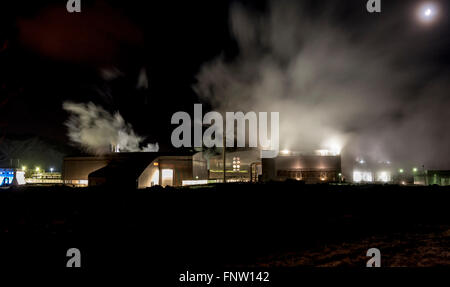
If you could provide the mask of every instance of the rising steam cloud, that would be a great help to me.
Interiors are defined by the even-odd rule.
[[[149,144],[141,149],[140,145],[144,139],[136,134],[133,130],[131,125],[125,122],[123,118],[118,112],[113,115],[102,108],[96,105],[91,102],[87,104],[81,103],[65,102],[62,107],[71,114],[66,124],[68,128],[68,135],[71,141],[81,147],[88,152],[99,155],[111,152],[111,145],[118,147],[121,152],[157,152],[159,148],[158,143],[154,144]]]
[[[310,150],[338,144],[343,147],[343,156],[351,160],[360,155],[377,161],[388,160],[398,163],[424,164],[429,168],[448,168],[450,164],[450,121],[448,116],[450,79],[448,72],[437,72],[428,65],[420,65],[417,60],[423,58],[422,52],[432,50],[432,44],[426,49],[414,40],[415,35],[411,29],[403,27],[400,33],[391,33],[398,30],[398,19],[383,18],[384,22],[374,21],[373,25],[366,25],[364,31],[356,27],[345,27],[337,25],[333,19],[333,12],[310,16],[297,4],[287,1],[273,1],[266,13],[255,13],[238,4],[231,7],[230,22],[232,32],[239,49],[239,54],[232,60],[220,57],[203,66],[197,76],[198,82],[194,88],[201,98],[211,103],[215,109],[223,111],[280,111],[280,147],[296,150]]]

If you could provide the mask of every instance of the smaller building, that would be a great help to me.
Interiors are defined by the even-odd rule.
[[[425,173],[414,175],[414,184],[419,185],[435,185],[446,186],[450,186],[450,170],[426,170]]]
[[[22,185],[26,183],[25,180],[25,173],[23,170],[15,168],[0,168],[0,187],[8,187],[12,185]]]

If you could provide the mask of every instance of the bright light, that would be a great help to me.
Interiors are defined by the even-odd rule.
[[[404,169],[399,169],[399,173],[404,173]]]
[[[203,185],[208,184],[208,180],[183,180],[182,182],[182,186],[197,185]]]
[[[153,174],[151,180],[151,186],[156,185],[160,184],[159,183],[159,171],[160,170],[156,169]]]
[[[420,21],[424,23],[429,23],[435,20],[439,14],[439,10],[436,4],[432,3],[427,3],[420,5],[417,11],[417,15]]]
[[[50,172],[53,172],[54,170],[54,168],[50,168]]]
[[[39,172],[40,170],[39,166],[38,168],[37,166],[35,169],[36,172]]]
[[[281,151],[281,154],[286,155],[287,155],[291,152],[287,149],[285,149]]]
[[[418,168],[413,168],[413,172],[416,173],[418,170]]]
[[[161,185],[164,186],[173,185],[173,169],[162,169],[161,174],[161,178],[162,180]]]
[[[22,166],[22,170],[25,171],[26,171],[27,167],[26,166]]]
[[[165,179],[172,179],[173,177],[173,170],[171,169],[163,169],[162,172],[162,177],[163,181]]]
[[[330,151],[326,149],[322,149],[320,150],[316,150],[316,154],[322,156],[326,156],[330,155]]]
[[[330,138],[323,142],[322,141],[321,147],[325,148],[322,150],[324,151],[326,150],[329,156],[337,156],[341,154],[342,147],[344,142],[344,139],[341,137],[343,136],[337,136]]]
[[[372,182],[373,180],[372,172],[360,171],[354,171],[353,174],[353,181],[357,183],[364,182]]]
[[[25,177],[25,172],[23,171],[17,171],[16,174],[16,179],[19,185],[23,185],[26,184]]]
[[[386,171],[382,171],[377,173],[377,182],[382,182],[386,183],[390,181],[391,179],[391,174],[388,172]]]

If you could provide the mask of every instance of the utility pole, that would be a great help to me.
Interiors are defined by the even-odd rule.
[[[424,185],[427,186],[427,176],[425,168],[425,165],[422,165],[423,171],[424,181]]]
[[[226,183],[226,132],[223,132],[223,154],[222,152],[223,158],[223,183]]]

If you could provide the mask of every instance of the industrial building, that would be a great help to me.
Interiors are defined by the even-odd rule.
[[[65,157],[63,165],[63,181],[65,185],[82,186],[99,186],[103,185],[118,186],[137,188],[143,188],[150,187],[154,185],[171,186],[179,186],[197,183],[206,183],[208,177],[207,164],[201,152],[165,153],[144,152],[142,153],[112,153],[107,155],[101,156]]]
[[[275,158],[266,158],[262,159],[262,180],[265,181],[272,181],[270,180],[280,181],[288,179],[303,181],[306,183],[314,183],[337,182],[342,181],[341,164],[341,159],[340,155],[301,154],[302,153],[289,152],[285,151]]]
[[[340,154],[331,154],[322,150],[311,153],[303,153],[287,151],[283,151],[275,158],[260,158],[260,149],[238,149],[222,154],[209,154],[191,151],[170,153],[154,152],[127,153],[115,152],[101,156],[86,156],[66,157],[63,162],[62,181],[65,185],[78,186],[125,186],[131,188],[144,188],[157,185],[166,186],[180,186],[213,183],[219,183],[224,181],[224,170],[227,182],[258,182],[296,180],[304,182],[309,184],[347,182],[342,173]],[[354,161],[350,182],[356,183],[387,183],[412,184],[414,175],[414,184],[433,185],[450,185],[450,171],[425,171],[425,176],[414,169],[412,174],[394,169],[390,162],[381,162],[371,163],[359,158]],[[1,178],[4,184],[8,184],[12,181],[14,170],[0,170],[5,175]]]
[[[113,153],[101,156],[65,157],[63,165],[63,180],[64,184],[75,186],[99,186],[103,185],[124,186],[136,188],[144,188],[156,185],[167,186],[178,186],[216,182],[224,182],[224,159],[223,154],[217,154],[206,158],[202,152],[188,152],[186,153]],[[342,180],[340,155],[306,155],[292,152],[288,154],[282,153],[274,159],[261,159],[259,149],[243,149],[225,153],[225,173],[227,182],[250,182],[293,179],[311,183],[338,182]]]
[[[200,184],[205,184],[209,182],[223,182],[223,155],[219,154],[207,157],[201,152],[167,153],[113,153],[101,156],[80,156],[64,158],[62,176],[64,184],[74,186],[123,185],[133,186],[139,188],[146,188],[154,185],[171,186],[178,186]],[[262,173],[261,162],[259,158],[259,151],[255,149],[226,152],[225,170],[227,182],[243,182],[258,181]]]
[[[435,185],[446,186],[450,186],[450,170],[427,170],[423,173],[414,175],[414,184],[419,185]]]
[[[262,168],[260,156],[260,151],[257,149],[244,149],[236,151],[227,151],[225,155],[225,162],[226,178],[227,182],[257,182],[262,174]],[[223,182],[224,167],[223,154],[209,157],[208,167],[209,175],[209,179],[216,182]]]

